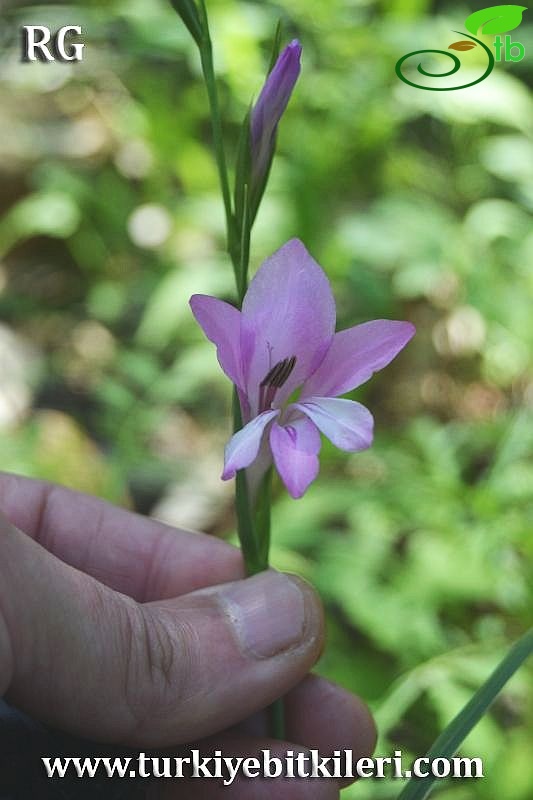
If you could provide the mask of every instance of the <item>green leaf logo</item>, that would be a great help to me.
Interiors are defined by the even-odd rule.
[[[523,11],[527,10],[527,7],[516,5],[498,5],[477,11],[473,13],[466,19],[465,24],[468,31],[475,35],[479,33],[484,34],[498,34],[507,32],[515,29],[521,24]]]

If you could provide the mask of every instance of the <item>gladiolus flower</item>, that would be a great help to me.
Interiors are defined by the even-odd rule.
[[[268,170],[275,147],[275,139],[278,124],[285,110],[300,72],[300,58],[302,50],[299,40],[293,40],[280,54],[264,85],[257,102],[252,110],[251,123],[252,174],[255,182],[260,182]]]
[[[371,446],[373,435],[373,417],[361,403],[338,397],[365,383],[374,372],[386,366],[414,335],[415,327],[407,321],[375,320],[335,333],[336,312],[334,298],[326,275],[299,240],[293,239],[264,262],[251,282],[244,299],[242,311],[214,297],[194,294],[190,302],[195,317],[209,340],[216,344],[220,366],[237,388],[241,405],[244,427],[233,436],[226,447],[223,479],[233,478],[238,470],[249,468],[256,462],[263,470],[273,461],[292,498],[301,497],[319,472],[318,456],[321,444],[320,432],[339,448],[353,453]]]

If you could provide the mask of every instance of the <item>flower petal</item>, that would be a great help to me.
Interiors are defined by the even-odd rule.
[[[350,400],[321,397],[311,397],[294,406],[309,417],[322,433],[327,436],[334,445],[343,450],[354,452],[366,449],[372,444],[373,436],[373,417],[366,407],[359,403]]]
[[[191,297],[190,304],[193,314],[209,340],[217,346],[217,355],[220,365],[225,373],[232,381],[236,385],[243,388],[243,377],[241,351],[241,312],[230,304],[211,296],[196,294]]]
[[[282,360],[296,356],[296,364],[289,378],[276,395],[274,406],[278,406],[317,369],[331,344],[335,326],[335,303],[327,276],[299,240],[293,239],[264,262],[252,280],[244,300],[242,312],[242,341],[243,366],[247,391],[253,409],[257,410],[259,386],[269,371]]]
[[[310,395],[337,396],[350,391],[368,380],[374,372],[387,366],[414,335],[415,327],[409,322],[386,320],[374,320],[336,333],[330,348],[317,370],[306,382],[302,390],[302,398]]]
[[[270,443],[275,465],[288,491],[293,498],[298,498],[302,496],[310,484],[317,476],[319,468],[318,454],[321,446],[320,434],[311,420],[306,417],[301,417],[284,426],[274,423],[270,431]]]
[[[222,479],[227,480],[233,478],[238,470],[248,467],[257,457],[260,449],[262,437],[266,427],[270,421],[279,415],[279,411],[271,410],[263,413],[253,419],[239,431],[232,436],[225,449],[225,461]]]

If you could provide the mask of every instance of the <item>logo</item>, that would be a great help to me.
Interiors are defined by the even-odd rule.
[[[54,35],[46,25],[25,25],[22,29],[22,60],[26,62],[34,62],[38,60],[43,62],[62,61],[82,61],[84,42],[70,43],[67,48],[66,40],[67,36],[83,34],[80,26],[74,25],[63,26]]]
[[[476,85],[487,78],[493,70],[496,62],[502,61],[517,62],[524,58],[525,48],[523,44],[512,39],[508,32],[517,28],[521,24],[523,12],[528,8],[516,5],[498,5],[477,11],[468,16],[464,24],[469,33],[458,31],[453,32],[468,38],[453,42],[446,50],[419,50],[405,55],[396,62],[395,71],[400,80],[413,87],[431,91],[452,91]],[[430,72],[419,62],[416,68],[419,74],[427,78],[443,79],[456,74],[462,66],[459,57],[448,50],[463,52],[470,51],[480,47],[487,57],[487,66],[482,75],[461,85],[435,86],[421,84],[412,79],[417,77],[406,63],[408,59],[425,54],[437,54],[445,56],[453,61],[453,66],[447,72]],[[493,47],[495,52],[475,35],[496,35]],[[503,39],[501,34],[507,34]]]

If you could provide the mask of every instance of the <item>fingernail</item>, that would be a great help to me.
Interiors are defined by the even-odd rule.
[[[268,658],[298,647],[306,638],[308,625],[313,616],[317,617],[316,602],[312,589],[297,578],[270,570],[245,580],[235,582],[222,593],[220,598],[225,611],[230,619],[242,649],[257,658]]]

